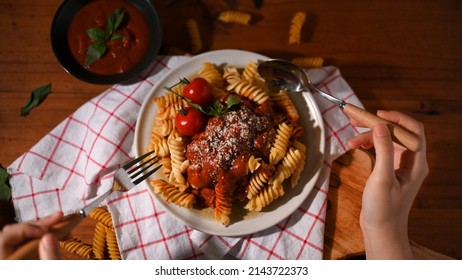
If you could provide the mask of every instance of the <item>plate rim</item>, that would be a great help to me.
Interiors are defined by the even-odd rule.
[[[160,203],[167,213],[175,218],[179,223],[206,234],[231,237],[243,236],[256,233],[262,231],[271,227],[290,216],[303,202],[307,200],[314,187],[314,186],[320,175],[321,169],[321,164],[303,188],[307,188],[308,183],[313,183],[309,190],[300,190],[304,193],[304,197],[298,201],[298,205],[292,209],[289,213],[279,214],[279,217],[268,223],[261,225],[254,223],[253,219],[239,221],[229,226],[224,226],[215,221],[214,226],[210,227],[203,224],[202,218],[195,222],[190,221],[177,212],[186,209],[190,215],[197,215],[189,209],[183,208],[175,211],[170,208],[182,208],[178,206],[167,202],[157,194],[154,193],[149,185],[149,178],[145,180],[146,186],[150,194],[156,201]],[[156,82],[156,84],[149,92],[144,99],[137,117],[134,136],[135,158],[145,153],[146,147],[141,145],[142,128],[144,121],[149,113],[149,107],[156,106],[151,100],[156,96],[156,92],[163,91],[164,82],[170,79],[177,72],[189,72],[184,70],[196,63],[205,62],[209,62],[216,63],[216,59],[211,59],[216,56],[221,57],[238,56],[252,57],[253,60],[268,60],[270,58],[261,54],[249,51],[229,49],[206,52],[195,56],[178,64]],[[310,95],[305,95],[305,100],[310,103],[311,107],[307,107],[310,111],[311,118],[318,122],[317,125],[320,129],[319,152],[321,153],[320,164],[323,162],[325,150],[325,131],[320,110],[314,98]],[[252,227],[247,227],[243,226],[250,220],[252,223]],[[149,132],[152,128],[152,121],[149,127]],[[232,64],[233,66],[233,62],[222,62]],[[194,71],[189,71],[191,75]],[[239,226],[234,225],[241,223]]]

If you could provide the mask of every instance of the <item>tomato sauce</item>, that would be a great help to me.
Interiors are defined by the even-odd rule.
[[[206,206],[214,207],[213,202],[214,192],[220,192],[231,200],[237,199],[241,200],[245,198],[245,188],[248,183],[248,161],[251,156],[268,160],[270,149],[275,136],[274,119],[270,106],[263,105],[259,106],[250,101],[242,99],[237,110],[226,112],[223,116],[213,117],[209,120],[205,130],[193,138],[186,148],[186,157],[191,161],[187,172],[189,182],[199,189],[195,192],[205,201]]]
[[[142,13],[132,5],[126,1],[120,0],[96,0],[86,5],[77,12],[70,25],[67,36],[68,44],[73,55],[81,66],[94,73],[105,75],[120,74],[128,71],[141,60],[147,50],[149,39],[149,29],[146,21]],[[88,67],[85,66],[85,61],[87,49],[92,43],[92,39],[87,35],[86,30],[90,28],[96,28],[106,29],[106,21],[115,10],[121,8],[124,10],[124,19],[115,33],[123,36],[124,38],[108,41],[106,53],[98,60]]]

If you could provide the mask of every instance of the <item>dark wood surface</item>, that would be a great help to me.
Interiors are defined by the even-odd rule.
[[[461,143],[462,103],[462,2],[458,0],[398,0],[382,1],[376,0],[284,1],[264,0],[261,8],[257,9],[250,0],[233,1],[215,0],[178,0],[169,5],[163,0],[155,0],[154,4],[158,10],[164,29],[162,54],[183,54],[189,52],[190,46],[184,22],[190,17],[198,20],[204,46],[202,52],[220,49],[242,49],[258,52],[271,57],[290,59],[300,56],[321,56],[325,58],[325,65],[336,65],[366,107],[373,112],[379,109],[402,111],[422,121],[426,130],[430,173],[423,186],[410,213],[409,232],[412,239],[419,244],[458,259],[462,258],[462,185],[460,178],[462,155]],[[5,167],[26,151],[81,105],[107,88],[82,82],[67,74],[60,66],[51,50],[49,30],[54,13],[62,0],[0,0],[0,104],[0,122],[2,131],[0,135],[0,163]],[[28,98],[32,89],[48,83],[53,83],[53,94],[27,117],[19,117],[20,109]],[[216,20],[218,13],[229,8],[251,12],[254,18],[250,26],[222,23]],[[302,32],[301,45],[288,45],[288,31],[291,18],[298,11],[306,11],[307,19]],[[348,226],[347,222],[340,222],[335,215],[327,217],[326,238],[335,248],[334,231],[342,226]],[[74,230],[76,234],[91,232],[90,223]],[[349,249],[348,240],[344,239],[339,246]],[[336,214],[343,210],[338,208]]]

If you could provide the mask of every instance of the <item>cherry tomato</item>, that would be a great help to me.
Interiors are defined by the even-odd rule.
[[[205,125],[206,125],[207,121],[206,117],[199,111],[191,107],[183,109],[177,113],[175,120],[175,125],[178,131],[183,135],[191,137],[199,132],[204,129]]]
[[[192,79],[189,84],[184,87],[182,94],[184,97],[190,99],[192,102],[201,106],[206,106],[210,104],[213,98],[212,88],[209,83],[204,79],[200,77]]]

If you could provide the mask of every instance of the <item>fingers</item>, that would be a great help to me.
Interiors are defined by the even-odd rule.
[[[412,155],[406,155],[412,158],[412,165],[411,170],[412,176],[417,177],[422,179],[426,177],[429,171],[428,165],[426,157],[426,141],[425,136],[424,127],[422,123],[405,114],[399,112],[391,111],[378,111],[378,116],[395,123],[407,129],[412,132],[419,137],[420,144],[420,149]]]
[[[422,123],[403,113],[396,111],[390,111],[378,110],[377,115],[383,119],[396,124],[408,130],[418,136],[421,143],[421,147],[420,151],[426,151],[426,144],[425,139],[424,128]],[[350,118],[350,123],[355,126],[361,127],[365,127],[361,122],[353,118]]]
[[[59,211],[58,211],[49,216],[42,219],[34,223],[41,228],[46,231],[52,226],[57,223],[60,222],[63,216],[63,212]]]
[[[62,219],[63,213],[61,212],[57,212],[41,220],[34,222],[30,222],[17,224],[13,224],[5,226],[2,232],[3,246],[15,247],[20,244],[28,240],[39,238],[46,232],[48,231],[50,226],[54,225]]]
[[[362,127],[366,127],[361,122],[353,118],[350,118],[350,122],[353,126]]]
[[[375,125],[373,132],[373,139],[376,155],[376,161],[373,172],[376,173],[378,178],[382,178],[387,180],[394,177],[394,148],[390,133],[386,125],[382,123]]]
[[[39,245],[39,256],[41,260],[55,260],[60,259],[60,249],[59,244],[56,238],[53,234],[49,233],[46,233],[41,239]]]
[[[419,136],[421,136],[423,131],[422,132],[423,127],[421,123],[408,115],[405,114],[400,112],[394,111],[388,111],[380,110],[376,112],[378,116],[384,119],[399,125],[400,126],[407,129],[412,132]]]
[[[356,149],[360,147],[367,149],[371,148],[373,145],[373,140],[372,131],[370,131],[360,134],[353,138],[348,141],[348,144],[351,149]]]
[[[42,236],[45,232],[40,227],[34,224],[30,223],[25,223],[21,224],[14,224],[5,226],[2,233],[3,244],[1,245],[11,247],[15,247],[20,244],[27,240],[38,238]]]

